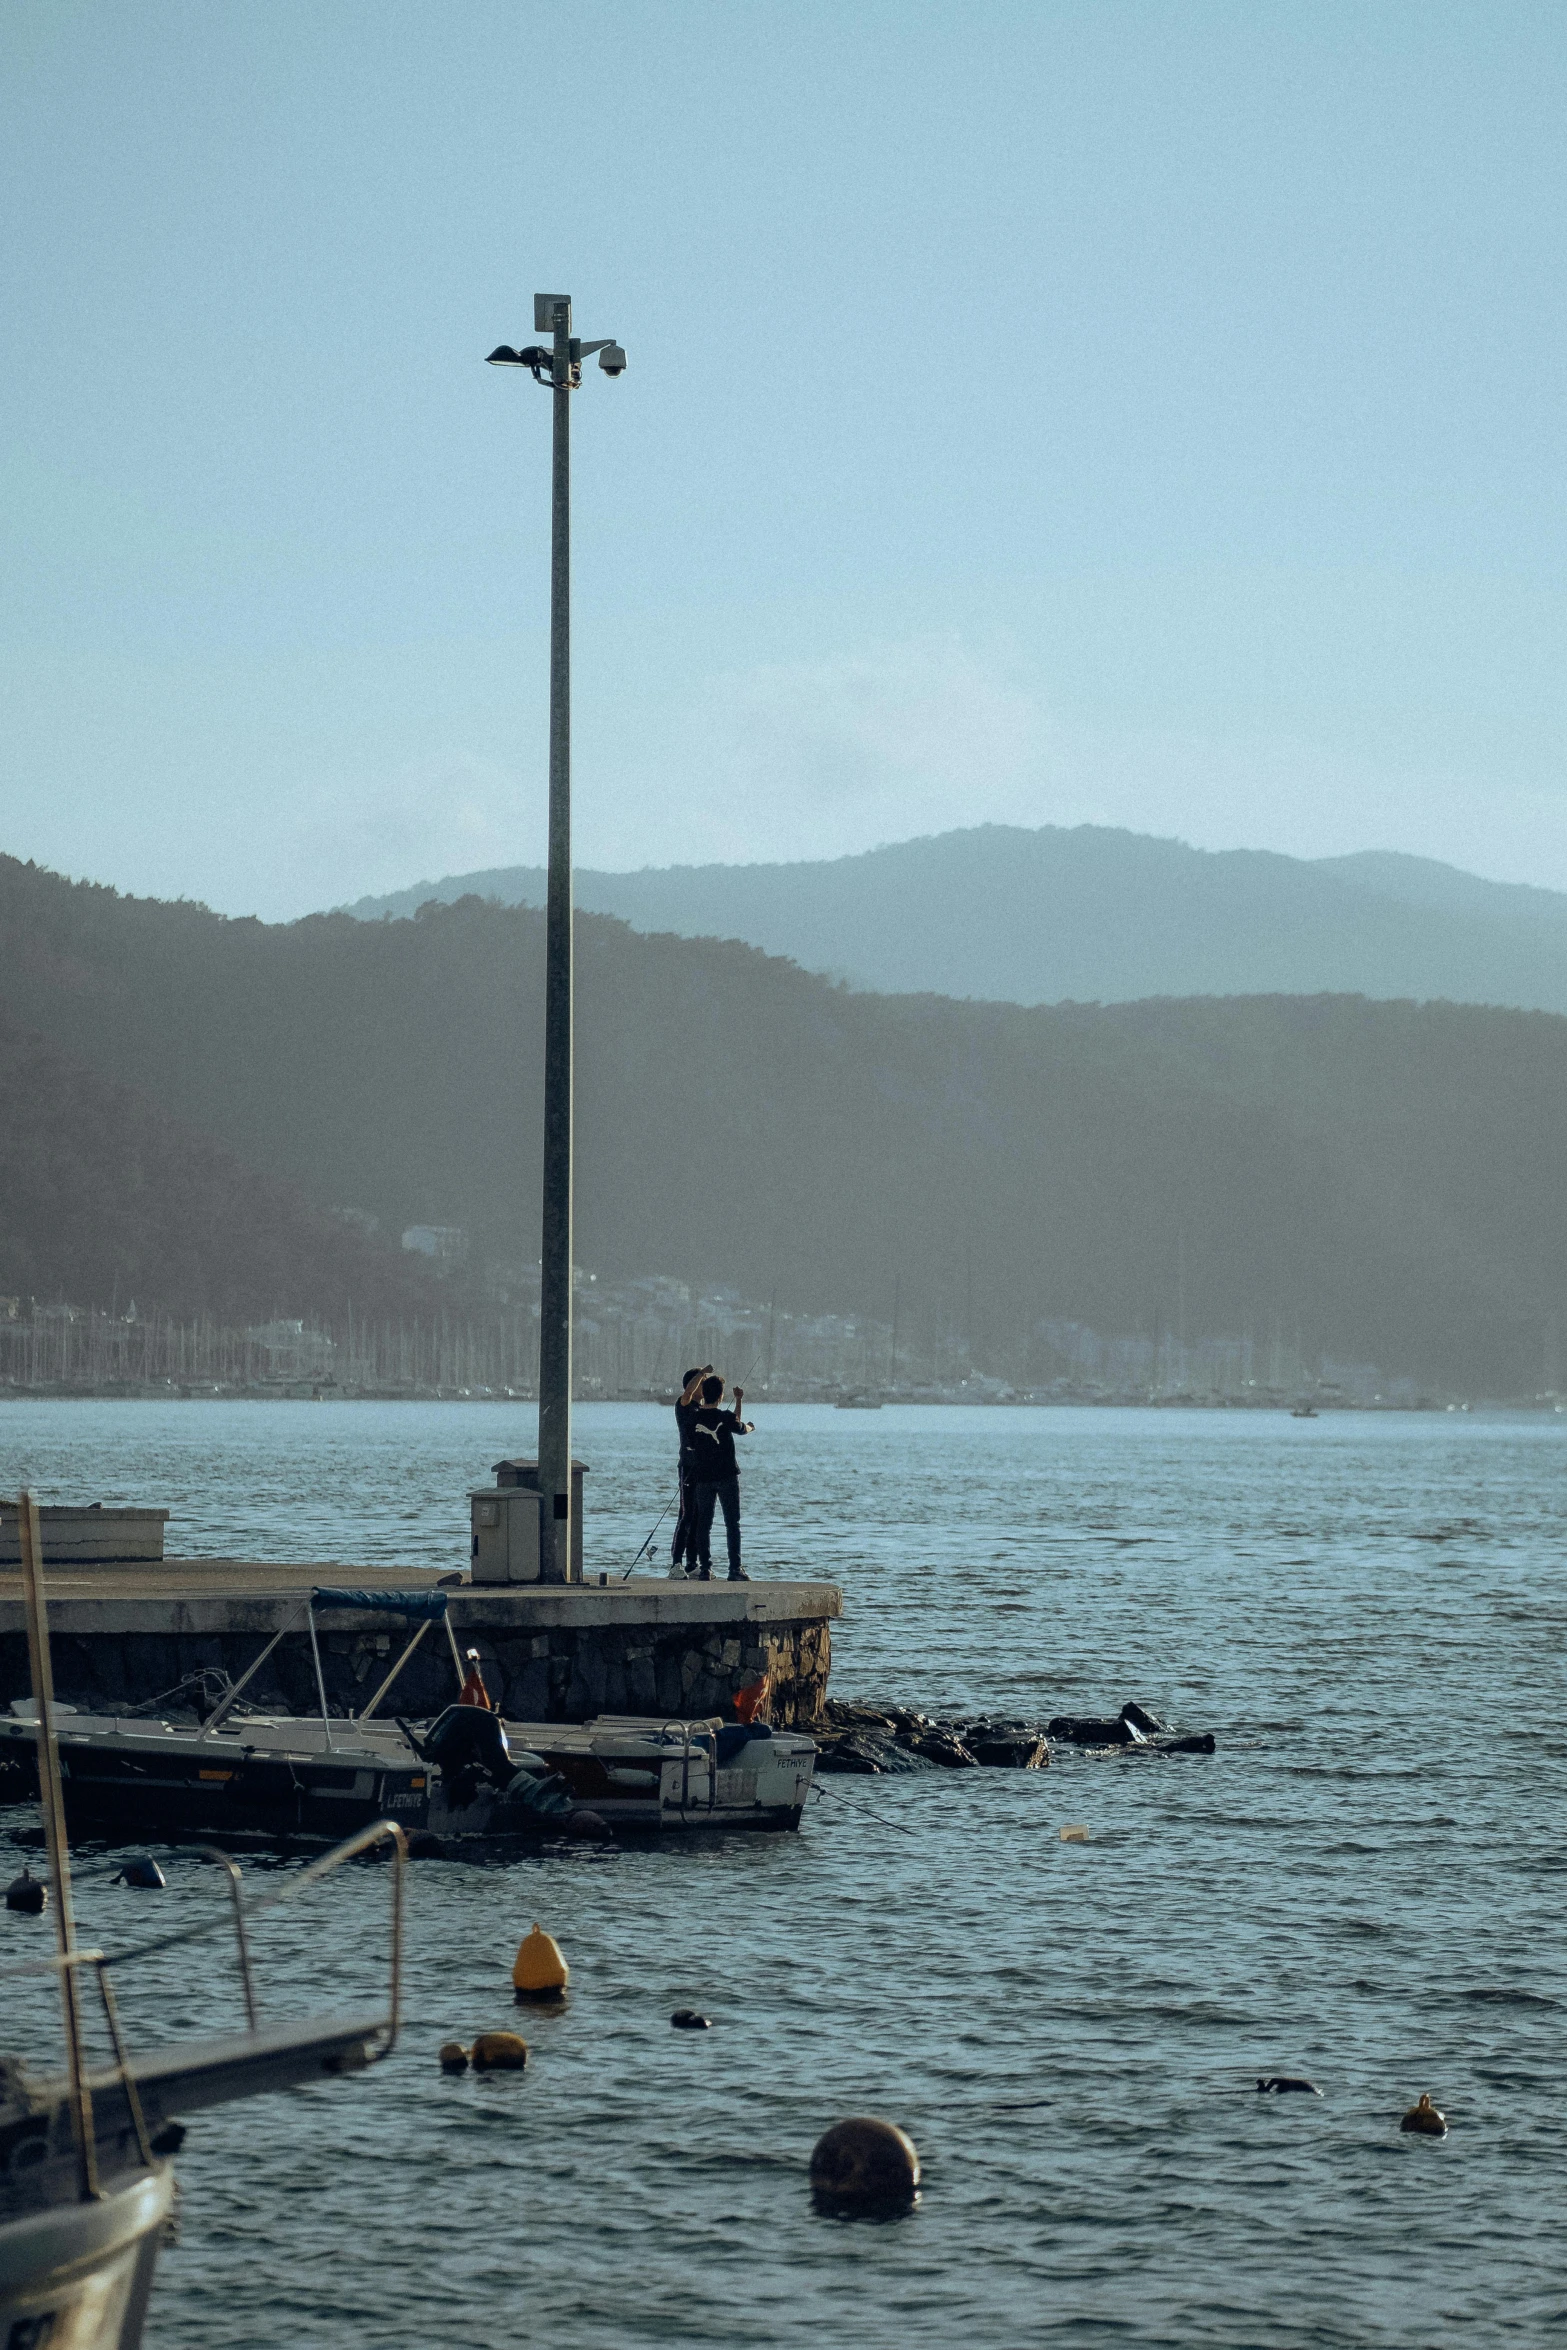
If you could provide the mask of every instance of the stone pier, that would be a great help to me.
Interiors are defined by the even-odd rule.
[[[769,1717],[777,1727],[809,1725],[821,1715],[830,1669],[830,1624],[841,1612],[841,1593],[830,1584],[774,1581],[687,1583],[639,1577],[606,1585],[462,1585],[451,1590],[449,1619],[459,1647],[478,1647],[490,1693],[513,1720],[575,1722],[606,1712],[685,1718],[731,1714],[735,1689],[764,1672],[773,1682]],[[158,1696],[203,1667],[217,1667],[237,1681],[313,1585],[377,1590],[428,1588],[437,1576],[336,1563],[277,1567],[225,1560],[165,1561],[150,1565],[60,1567],[45,1571],[57,1697],[84,1710],[108,1711]],[[321,1610],[316,1619],[329,1708],[345,1714],[364,1705],[412,1630],[395,1613]],[[246,1691],[247,1701],[289,1712],[316,1712],[318,1700],[306,1618],[303,1612]],[[450,1643],[439,1625],[431,1627],[382,1706],[382,1713],[426,1717],[453,1699],[456,1679]],[[30,1692],[19,1574],[0,1571],[0,1707]]]

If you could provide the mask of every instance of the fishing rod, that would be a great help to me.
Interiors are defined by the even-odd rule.
[[[657,1533],[673,1502],[679,1499],[678,1487],[677,1492],[664,1506],[631,1563],[623,1572],[620,1580],[628,1580],[637,1565],[648,1551]]]

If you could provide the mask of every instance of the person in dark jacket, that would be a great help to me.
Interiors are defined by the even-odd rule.
[[[743,1389],[736,1387],[733,1410],[722,1409],[725,1381],[711,1373],[701,1381],[701,1401],[690,1421],[691,1477],[699,1576],[705,1580],[711,1577],[711,1531],[715,1508],[722,1508],[727,1543],[729,1580],[748,1580],[741,1564],[739,1470],[734,1438],[754,1432],[754,1425],[742,1419]]]
[[[679,1441],[678,1470],[679,1503],[677,1519],[671,1543],[671,1567],[673,1573],[695,1574],[697,1566],[694,1511],[691,1499],[690,1472],[690,1425],[700,1400],[701,1383],[712,1371],[712,1364],[686,1370],[682,1392],[674,1407]]]

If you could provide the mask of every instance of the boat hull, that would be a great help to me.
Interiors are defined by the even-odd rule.
[[[108,2191],[97,2200],[62,2202],[0,2221],[0,2342],[24,2350],[48,2344],[51,2350],[138,2350],[160,2243],[174,2195],[173,2171],[162,2165]]]
[[[121,1723],[80,1718],[59,1736],[63,1787],[69,1832],[77,1840],[201,1842],[235,1850],[336,1844],[381,1818],[445,1839],[528,1839],[573,1832],[573,1816],[590,1812],[613,1831],[655,1834],[720,1829],[786,1831],[798,1828],[814,1770],[815,1743],[796,1733],[746,1744],[737,1758],[724,1756],[712,1726],[679,1737],[660,1725],[506,1725],[512,1749],[537,1758],[561,1793],[554,1810],[530,1808],[522,1776],[510,1790],[446,1775],[423,1761],[397,1726],[333,1724],[334,1744],[328,1748],[320,1722],[275,1723],[206,1739],[146,1722]],[[20,1724],[0,1722],[0,1761],[26,1768]]]

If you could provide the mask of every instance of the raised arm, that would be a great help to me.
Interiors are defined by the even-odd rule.
[[[702,1381],[711,1373],[712,1366],[708,1365],[695,1373],[679,1399],[681,1405],[688,1405],[694,1402],[699,1394]]]

